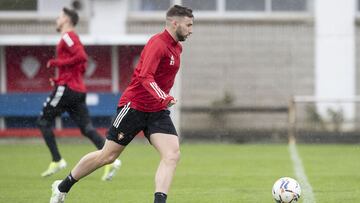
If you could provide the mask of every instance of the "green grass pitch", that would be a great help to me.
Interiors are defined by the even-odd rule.
[[[273,203],[271,189],[275,180],[282,176],[295,177],[294,170],[287,145],[252,145],[219,144],[214,143],[210,144],[181,144],[182,156],[168,198],[168,203]],[[65,177],[82,155],[94,150],[93,146],[87,143],[70,144],[60,143],[59,146],[63,156],[68,162],[68,168],[49,178],[41,178],[40,174],[48,165],[50,155],[45,145],[40,143],[26,144],[20,142],[15,144],[0,144],[0,202],[18,203],[39,202],[48,202],[50,195],[50,186],[53,181]],[[123,164],[117,176],[110,182],[99,181],[103,171],[101,168],[75,185],[68,196],[65,202],[84,202],[88,203],[111,202],[136,203],[148,203],[153,201],[154,175],[159,159],[156,151],[148,144],[136,142],[129,145],[125,152],[120,157]],[[298,145],[297,148],[309,181],[313,189],[316,202],[321,203],[336,203],[340,202],[355,203],[360,202],[360,145]],[[304,202],[302,196],[300,202]]]

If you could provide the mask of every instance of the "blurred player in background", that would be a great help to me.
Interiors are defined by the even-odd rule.
[[[104,145],[105,139],[99,135],[92,125],[86,104],[86,89],[83,78],[87,65],[87,56],[78,36],[75,32],[75,27],[79,19],[78,14],[73,10],[64,7],[56,22],[56,29],[61,35],[61,39],[56,50],[58,58],[49,60],[47,64],[47,68],[57,67],[59,72],[57,79],[50,79],[51,85],[55,88],[46,101],[38,121],[38,125],[41,131],[45,141],[52,155],[52,161],[47,170],[40,175],[45,177],[53,174],[66,167],[66,161],[62,158],[58,149],[52,127],[55,117],[60,115],[66,111],[77,125],[80,129],[82,134],[90,139],[99,151]],[[120,160],[114,159],[114,163],[105,167],[105,172],[102,178],[104,180],[110,180],[120,166]]]
[[[166,21],[166,26],[164,31],[153,36],[145,46],[141,54],[139,62],[134,72],[131,83],[122,95],[119,102],[116,116],[109,129],[104,148],[101,150],[89,153],[82,158],[68,176],[62,181],[55,181],[52,186],[52,196],[49,202],[53,203],[64,202],[65,197],[71,188],[77,181],[93,172],[98,168],[115,160],[138,133],[142,130],[149,141],[159,153],[161,159],[155,177],[155,186],[154,203],[166,203],[167,195],[180,156],[179,141],[176,130],[170,117],[170,111],[166,109],[177,103],[175,98],[169,95],[170,90],[173,86],[176,74],[180,66],[180,55],[182,51],[182,47],[179,41],[184,41],[192,32],[193,18],[192,9],[176,5],[167,10]],[[149,202],[146,200],[139,200],[145,202]]]

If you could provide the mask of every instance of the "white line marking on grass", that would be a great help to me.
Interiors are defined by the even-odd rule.
[[[302,190],[303,203],[314,203],[316,202],[312,188],[312,187],[309,182],[305,173],[303,165],[301,159],[298,154],[296,146],[295,141],[290,141],[289,144],[289,148],[290,154],[295,172],[296,177],[299,182],[300,185]]]

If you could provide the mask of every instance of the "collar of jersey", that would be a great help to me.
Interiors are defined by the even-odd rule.
[[[176,46],[178,42],[171,36],[169,32],[165,29],[161,35],[162,35],[164,40],[166,40],[166,42],[172,44],[170,45]]]

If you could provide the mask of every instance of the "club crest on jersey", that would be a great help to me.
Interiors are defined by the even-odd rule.
[[[172,67],[175,63],[174,57],[175,56],[171,55],[170,60],[170,64]]]
[[[122,140],[124,137],[124,133],[120,132],[118,135],[118,140]]]

